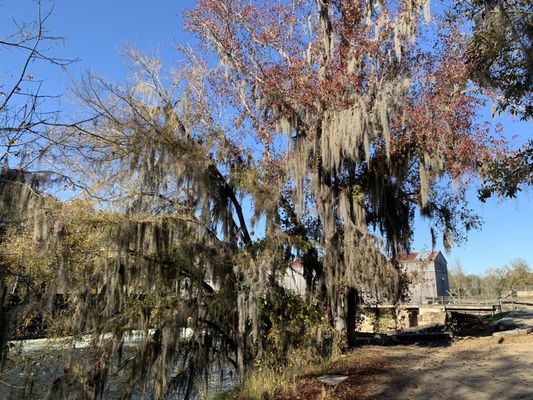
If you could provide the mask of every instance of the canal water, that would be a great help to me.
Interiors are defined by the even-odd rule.
[[[90,336],[85,336],[75,341],[70,338],[48,339],[38,339],[22,341],[13,341],[9,343],[9,356],[0,373],[0,400],[16,400],[27,399],[34,400],[55,399],[50,397],[48,393],[55,381],[64,375],[64,362],[66,353],[75,360],[84,357],[84,353],[90,351],[89,345],[94,338]],[[236,377],[226,369],[222,371],[214,367],[208,378],[208,382],[201,385],[203,392],[199,395],[194,396],[193,399],[198,399],[228,390],[232,385],[236,384]],[[131,356],[135,347],[141,344],[145,340],[145,336],[138,330],[130,333],[124,343],[125,353],[124,357]],[[118,389],[121,383],[110,378],[107,394],[103,397],[110,400],[119,399]],[[134,390],[133,400],[139,400],[151,399],[152,393],[150,389],[137,386]],[[185,399],[184,393],[176,392],[166,398],[173,400]],[[102,339],[107,339],[107,335],[102,335]],[[66,397],[73,400],[78,397]]]

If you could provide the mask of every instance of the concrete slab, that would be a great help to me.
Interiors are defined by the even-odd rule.
[[[325,384],[333,386],[343,382],[344,381],[349,377],[342,375],[323,375],[318,377],[317,376],[317,380]]]

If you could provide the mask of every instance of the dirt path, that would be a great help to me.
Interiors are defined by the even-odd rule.
[[[390,354],[385,356],[390,359],[391,369],[369,386],[365,398],[372,399],[424,400],[429,399],[470,399],[474,400],[505,399],[533,399],[533,335],[521,338],[507,339],[501,344],[493,337],[465,339],[455,343],[448,347],[427,349],[408,346],[402,348],[390,349]]]
[[[416,400],[437,399],[441,400],[456,399],[482,400],[533,399],[533,333],[526,336],[507,338],[499,343],[499,339],[491,336],[456,340],[451,345],[439,347],[401,346],[386,347],[378,346],[366,346],[355,350],[335,363],[328,373],[348,375],[348,379],[335,387],[328,387],[317,382],[315,377],[309,377],[299,381],[289,398],[307,400],[315,399]]]

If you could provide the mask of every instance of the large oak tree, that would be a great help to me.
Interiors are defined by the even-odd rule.
[[[91,75],[76,87],[81,101],[94,115],[90,122],[54,131],[63,140],[46,155],[59,168],[70,171],[70,180],[91,203],[85,208],[78,203],[60,205],[45,213],[43,197],[22,184],[22,176],[1,188],[4,216],[14,209],[29,221],[42,245],[42,252],[23,253],[28,259],[54,253],[62,267],[56,273],[62,285],[50,286],[50,296],[60,289],[69,293],[68,328],[73,333],[112,333],[109,343],[94,336],[92,361],[71,359],[73,365],[55,387],[57,397],[69,388],[99,399],[118,387],[108,383],[120,375],[127,397],[140,388],[133,383],[148,382],[154,397],[161,398],[181,384],[190,389],[198,376],[208,372],[214,361],[235,368],[243,380],[257,360],[289,361],[289,351],[311,345],[327,325],[345,342],[354,328],[356,305],[363,300],[399,302],[402,295],[402,275],[393,257],[409,248],[415,211],[431,219],[436,237],[440,230],[447,248],[478,223],[466,206],[464,192],[469,180],[500,149],[484,128],[474,122],[479,102],[470,90],[462,36],[454,26],[443,26],[435,35],[422,35],[431,19],[427,1],[275,1],[199,0],[196,8],[187,14],[187,27],[198,35],[198,51],[181,49],[187,61],[166,76],[159,62],[132,50],[132,78],[122,86]],[[306,280],[305,301],[291,295],[279,284],[287,270],[301,266]],[[146,339],[127,363],[121,358],[126,332],[133,329],[145,331]],[[323,320],[312,312],[309,303],[321,312]]]

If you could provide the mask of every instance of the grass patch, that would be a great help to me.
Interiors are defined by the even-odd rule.
[[[284,368],[269,368],[257,367],[251,372],[243,385],[236,386],[225,392],[209,397],[209,400],[265,400],[273,398],[277,395],[287,398],[297,397],[298,394],[297,383],[300,377],[317,376],[325,373],[331,367],[332,361],[328,359],[318,363],[312,363],[296,367],[292,366],[288,366]]]

